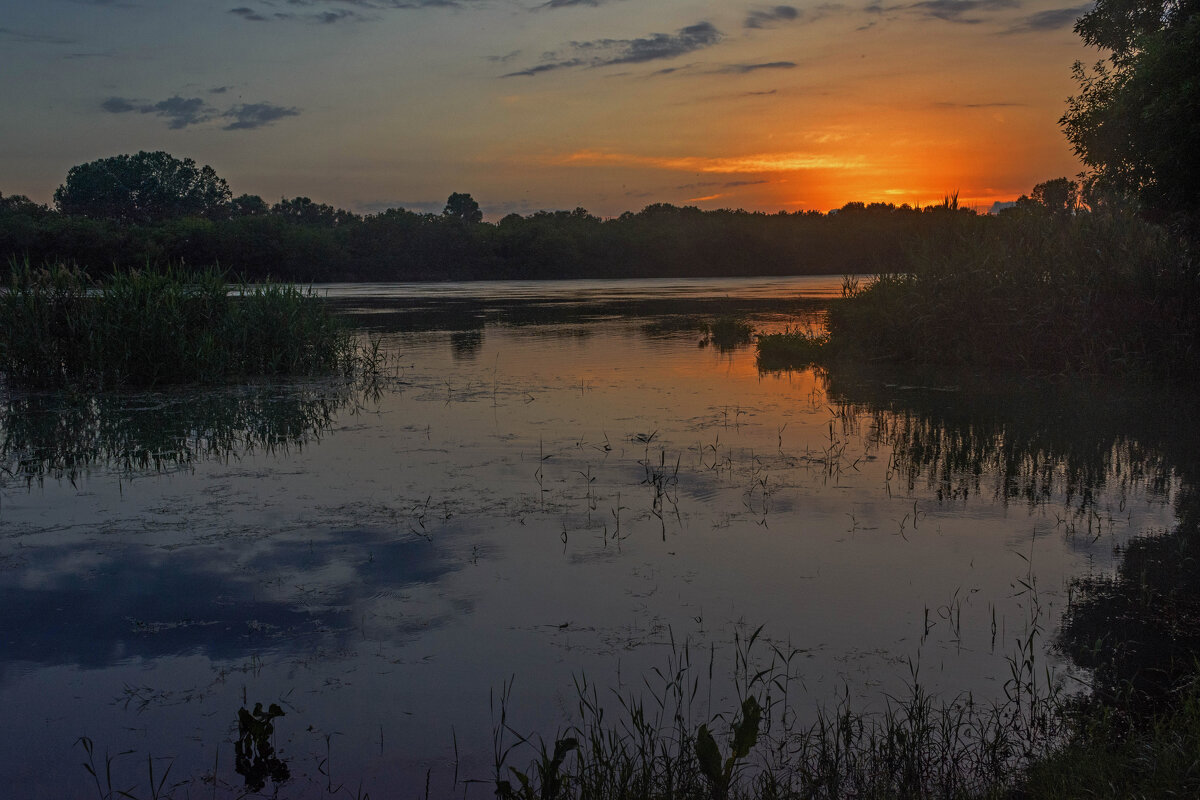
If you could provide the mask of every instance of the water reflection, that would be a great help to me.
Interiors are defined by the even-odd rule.
[[[1137,387],[1076,383],[1054,383],[940,374],[901,375],[834,368],[823,372],[830,400],[838,404],[841,419],[868,423],[867,439],[890,459],[889,472],[903,491],[929,490],[942,502],[964,501],[975,496],[1004,503],[1019,502],[1033,508],[1060,500],[1062,512],[1083,520],[1096,513],[1101,494],[1122,513],[1135,495],[1169,501],[1183,474],[1194,475],[1194,459],[1200,445],[1200,433],[1175,421],[1193,416],[1196,407],[1191,397],[1144,393]]]
[[[344,388],[308,385],[239,388],[183,395],[9,399],[0,464],[15,477],[0,514],[1,617],[0,702],[45,733],[32,759],[50,763],[57,740],[74,741],[78,715],[88,714],[98,740],[148,750],[112,698],[130,684],[152,697],[202,697],[210,707],[241,708],[251,721],[234,732],[224,714],[210,723],[191,708],[150,704],[137,719],[157,752],[191,753],[194,741],[213,743],[228,778],[235,742],[243,741],[238,784],[284,775],[254,743],[255,725],[275,724],[291,792],[316,773],[331,731],[339,732],[340,773],[362,779],[372,795],[401,795],[458,742],[464,760],[490,765],[487,690],[515,673],[530,728],[553,730],[575,674],[585,671],[602,685],[635,685],[677,635],[721,661],[734,626],[745,620],[803,649],[804,702],[809,709],[845,689],[881,693],[903,689],[910,662],[922,662],[922,681],[948,691],[999,692],[1008,669],[1004,649],[1026,617],[1012,588],[1034,550],[1046,608],[1061,611],[1069,578],[1115,567],[1113,547],[1180,508],[1200,449],[1187,400],[841,368],[822,373],[760,374],[751,348],[696,347],[703,328],[729,308],[723,299],[665,314],[663,304],[644,298],[645,317],[614,319],[612,304],[504,307],[490,301],[412,326],[410,310],[380,307],[391,332],[382,339],[403,372],[374,403]],[[74,706],[47,723],[35,697],[70,698]],[[100,470],[139,481],[95,480],[75,491],[66,480]],[[14,777],[10,767],[0,781],[58,781],[68,797],[70,776]],[[782,323],[781,311],[748,311],[755,328]],[[1099,520],[1107,534],[1100,542],[1073,535]],[[213,768],[212,751],[194,754],[194,773]],[[0,749],[18,744],[0,730]]]
[[[312,385],[276,384],[169,393],[7,394],[0,409],[0,467],[7,475],[30,485],[48,478],[74,481],[82,474],[101,467],[128,476],[185,469],[202,460],[225,461],[258,451],[270,452],[300,447],[327,431],[338,411],[354,403],[361,390],[341,382]]]
[[[406,594],[415,588],[436,584],[461,567],[443,548],[421,538],[400,538],[386,530],[334,530],[324,540],[272,537],[259,540],[252,551],[233,559],[222,543],[169,549],[110,544],[86,555],[77,544],[39,548],[36,574],[0,586],[0,607],[21,612],[0,616],[0,640],[5,641],[4,662],[101,668],[137,659],[148,660],[185,654],[201,654],[215,661],[240,659],[253,652],[337,650],[357,629],[369,609],[379,634],[398,642],[438,627],[455,613],[470,613],[470,601],[456,600],[452,608],[430,614],[405,602]]]

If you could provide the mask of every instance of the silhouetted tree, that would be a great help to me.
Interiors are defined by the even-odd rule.
[[[230,212],[231,216],[239,217],[252,216],[260,216],[269,213],[270,209],[264,200],[258,195],[243,194],[233,199],[230,205]]]
[[[183,216],[220,217],[227,212],[231,194],[227,184],[210,166],[198,167],[192,159],[178,159],[163,151],[149,152],[142,151],[134,155],[120,155],[101,159],[71,168],[63,185],[54,194],[55,205],[63,214],[124,222],[147,223]]]
[[[1078,204],[1078,183],[1063,177],[1039,183],[1032,189],[1032,199],[1043,206],[1052,213],[1059,216],[1066,216],[1074,213]]]
[[[452,193],[449,197],[443,211],[444,216],[462,221],[467,224],[476,224],[481,222],[483,215],[477,202],[468,193]]]
[[[1200,0],[1100,0],[1074,27],[1085,43],[1111,52],[1108,63],[1098,62],[1089,72],[1077,61],[1073,71],[1081,92],[1068,100],[1068,110],[1059,121],[1077,153],[1091,170],[1089,193],[1094,194],[1116,193],[1135,197],[1149,216],[1186,222],[1194,235],[1200,232],[1200,129]]]

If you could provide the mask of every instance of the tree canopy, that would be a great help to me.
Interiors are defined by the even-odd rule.
[[[67,215],[128,222],[147,223],[178,217],[192,216],[213,218],[225,215],[229,208],[231,193],[227,183],[209,166],[198,167],[191,158],[178,159],[163,151],[141,152],[134,155],[118,155],[75,166],[68,173],[65,183],[55,192],[54,201],[60,212]]]
[[[1101,61],[1089,70],[1077,62],[1074,71],[1081,92],[1068,100],[1068,109],[1060,121],[1077,154],[1091,170],[1087,189],[1090,196],[1119,195],[1134,199],[1149,217],[1183,224],[1194,235],[1200,232],[1200,81],[1200,0],[1098,0],[1094,8],[1079,20],[1074,28],[1086,44],[1110,51],[1108,63]]]

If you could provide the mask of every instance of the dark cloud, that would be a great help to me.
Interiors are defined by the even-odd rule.
[[[733,74],[744,74],[766,69],[792,69],[798,66],[795,62],[787,61],[778,61],[774,62],[749,64],[733,64],[723,67],[718,71],[722,73]]]
[[[580,6],[596,7],[612,0],[549,0],[538,7],[551,9]]]
[[[1015,33],[1053,31],[1072,27],[1081,16],[1093,9],[1094,3],[1089,3],[1084,5],[1065,8],[1052,9],[1036,13],[1022,18],[1005,33]]]
[[[101,103],[101,108],[106,111],[112,113],[124,113],[136,110],[139,107],[125,98],[115,97],[111,97]]]
[[[228,130],[247,130],[262,127],[285,117],[296,116],[300,113],[299,109],[278,106],[268,103],[240,104],[223,111],[208,104],[199,97],[188,98],[174,96],[165,100],[154,103],[113,96],[101,102],[100,107],[105,112],[116,114],[132,113],[149,114],[165,119],[169,128],[177,130],[218,119],[232,120],[222,128]]]
[[[229,13],[239,16],[248,21],[267,21],[271,18],[262,15],[250,8],[246,7],[237,7],[229,10]]]
[[[635,39],[604,39],[582,42],[571,42],[570,47],[571,55],[564,57],[552,53],[546,55],[543,63],[527,69],[505,74],[501,77],[531,76],[558,69],[577,67],[599,67],[623,64],[637,64],[673,58],[714,45],[721,40],[722,35],[710,22],[700,22],[681,29],[674,34],[657,33]]]
[[[774,89],[769,90],[746,92],[744,96],[765,96],[772,95],[776,94],[778,90]]]
[[[60,45],[75,44],[76,40],[68,38],[25,32],[6,27],[0,27],[0,40],[4,40],[19,43]]]
[[[880,15],[887,13],[907,11],[915,13],[923,17],[961,24],[979,24],[985,20],[979,15],[1006,9],[1019,8],[1022,0],[925,0],[909,4],[885,5],[879,0],[874,0],[863,9],[866,13]]]
[[[979,13],[1019,7],[1019,0],[924,0],[911,5],[900,7],[913,10],[925,16],[955,23],[966,24],[977,24],[984,21],[982,17],[975,16]]]
[[[322,24],[331,24],[344,21],[364,21],[370,18],[356,11],[343,8],[333,8],[301,13],[289,12],[273,12],[269,14],[265,14],[248,7],[238,7],[229,10],[229,13],[237,15],[248,21],[260,22],[275,21],[304,21]],[[308,3],[289,0],[289,4],[299,6],[312,5]]]
[[[744,28],[768,28],[780,23],[794,21],[800,18],[802,12],[793,6],[785,5],[780,5],[767,10],[754,10],[749,12],[743,24]]]
[[[210,94],[223,94],[227,92],[234,87],[231,86],[218,86],[220,87],[215,87],[208,90]]]
[[[224,127],[224,130],[250,130],[265,126],[284,118],[299,115],[301,110],[293,107],[284,107],[262,102],[263,103],[246,104],[235,106],[220,116],[234,121]]]
[[[362,22],[378,19],[377,12],[395,10],[438,8],[455,8],[471,4],[474,0],[259,0],[260,4],[272,9],[281,6],[293,9],[312,9],[303,11],[268,11],[245,6],[228,9],[231,13],[253,22],[292,21],[326,24],[348,21]]]
[[[215,111],[200,98],[184,98],[177,95],[156,103],[143,103],[120,97],[110,97],[100,104],[101,109],[107,112],[116,114],[134,112],[153,115],[166,119],[170,129],[181,129],[191,125],[207,121],[213,117]]]

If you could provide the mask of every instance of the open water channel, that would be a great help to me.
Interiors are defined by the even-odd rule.
[[[1010,382],[887,375],[874,369],[759,371],[753,346],[705,346],[698,324],[735,312],[763,331],[821,324],[823,304],[840,293],[841,279],[523,283],[318,287],[388,358],[376,386],[309,381],[91,397],[6,395],[0,433],[0,784],[12,798],[97,796],[81,737],[91,741],[102,784],[105,753],[112,755],[113,787],[149,797],[149,765],[179,797],[236,797],[253,790],[281,796],[423,796],[492,796],[494,700],[509,682],[508,724],[550,737],[576,715],[576,681],[584,676],[607,697],[643,690],[644,679],[688,651],[705,678],[693,710],[697,724],[736,707],[730,682],[735,644],[760,627],[760,654],[786,653],[795,682],[789,702],[802,715],[847,694],[868,710],[916,682],[945,695],[1002,696],[1016,642],[1038,627],[1038,668],[1071,690],[1074,668],[1054,651],[1052,639],[1076,576],[1112,572],[1129,537],[1170,527],[1194,437],[1187,417],[1151,398]],[[235,755],[240,711],[276,704],[271,768],[251,779]]]

